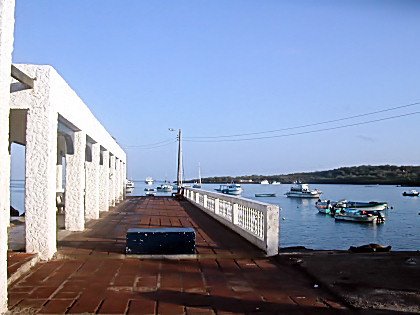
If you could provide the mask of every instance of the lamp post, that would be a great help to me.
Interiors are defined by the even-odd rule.
[[[177,192],[179,193],[181,189],[182,185],[182,130],[180,129],[178,129],[178,138],[177,136],[178,144],[178,157],[177,176]],[[175,129],[171,128],[168,129],[171,131],[175,131]]]

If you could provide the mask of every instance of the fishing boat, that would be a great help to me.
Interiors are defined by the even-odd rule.
[[[226,184],[220,185],[220,187],[215,189],[215,190],[224,194],[236,195],[240,195],[243,191],[243,190],[240,184],[237,184],[233,183],[231,184]]]
[[[200,162],[198,165],[198,182],[195,182],[192,187],[195,188],[202,188],[201,175]]]
[[[321,191],[316,189],[312,190],[310,189],[308,184],[303,184],[299,182],[295,182],[292,186],[290,190],[285,194],[287,197],[300,198],[319,198],[320,194],[322,194],[322,192]]]
[[[145,182],[146,184],[151,185],[155,182],[154,181],[152,177],[146,177]]]
[[[411,190],[407,192],[405,190],[402,195],[405,196],[419,196],[420,192],[419,192],[415,190]]]
[[[335,220],[340,221],[347,221],[365,223],[372,223],[374,222],[379,223],[383,223],[386,219],[381,215],[379,211],[368,211],[357,209],[340,209],[342,210],[336,212],[334,218],[335,216]]]
[[[263,180],[259,183],[262,185],[268,185],[269,183],[269,181],[267,180]]]
[[[276,194],[274,193],[259,193],[255,194],[255,197],[276,197]]]

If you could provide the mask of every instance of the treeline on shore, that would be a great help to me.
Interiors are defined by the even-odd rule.
[[[228,183],[233,181],[239,183],[259,183],[263,180],[268,180],[270,183],[274,181],[285,183],[292,183],[298,180],[307,183],[332,184],[387,184],[409,186],[420,186],[420,166],[401,166],[385,165],[379,166],[361,165],[363,166],[345,167],[331,170],[311,172],[294,173],[283,175],[249,175],[232,177],[232,176],[207,177],[201,180],[205,183]]]

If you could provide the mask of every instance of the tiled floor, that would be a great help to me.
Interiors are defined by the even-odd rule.
[[[89,222],[86,231],[72,234],[60,242],[57,259],[44,263],[39,263],[27,274],[16,281],[9,289],[9,309],[13,312],[51,314],[74,313],[127,314],[314,314],[346,314],[352,312],[319,288],[315,288],[309,279],[290,266],[279,264],[276,259],[264,257],[263,253],[185,201],[180,202],[168,197],[156,198],[139,197],[130,199],[107,213],[102,214],[100,220]],[[124,256],[126,230],[131,227],[166,227],[170,226],[194,227],[197,234],[197,258],[184,260],[142,259]]]

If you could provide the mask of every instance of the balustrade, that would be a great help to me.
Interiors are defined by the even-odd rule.
[[[190,202],[202,210],[252,243],[266,252],[269,257],[278,253],[279,235],[279,208],[278,206],[239,197],[236,197],[189,187],[184,187],[184,197]]]

